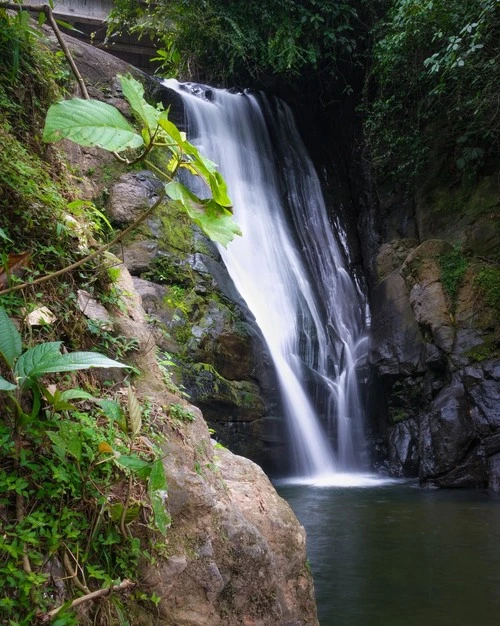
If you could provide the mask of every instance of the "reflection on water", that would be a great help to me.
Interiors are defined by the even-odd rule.
[[[500,622],[500,500],[479,492],[423,490],[409,484],[383,485],[360,488],[332,488],[296,485],[281,485],[278,490],[287,500],[308,532],[308,553],[314,577],[321,626],[497,626]]]

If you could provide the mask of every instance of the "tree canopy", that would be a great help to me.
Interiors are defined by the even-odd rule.
[[[139,3],[132,0],[116,0],[110,24],[111,31],[121,28],[156,36],[160,42],[158,57],[167,72],[178,71],[191,78],[224,83],[259,78],[262,74],[303,79],[305,72],[313,72],[318,83],[325,76],[327,89],[338,89],[330,79],[349,72],[349,66],[366,67],[366,84],[363,112],[370,155],[379,174],[411,180],[420,172],[439,136],[439,151],[449,159],[458,176],[465,171],[477,171],[489,156],[498,151],[500,132],[498,111],[500,103],[499,80],[500,1],[495,0],[270,0],[266,3],[255,0],[158,0]]]
[[[263,71],[278,73],[298,73],[302,68],[328,65],[333,72],[339,58],[348,58],[356,49],[355,26],[357,16],[356,3],[348,0],[270,0],[263,2],[256,0],[159,0],[139,4],[133,0],[115,0],[115,7],[110,20],[111,30],[126,29],[156,36],[163,46],[159,57],[168,69],[180,64],[182,69],[196,75],[203,67],[203,74],[217,80],[239,73],[257,75]]]

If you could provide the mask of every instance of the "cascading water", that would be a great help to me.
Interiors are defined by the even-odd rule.
[[[268,101],[261,95],[237,94],[197,85],[185,85],[169,80],[164,84],[181,94],[185,106],[190,140],[207,156],[217,163],[226,180],[234,208],[234,216],[244,235],[219,250],[229,273],[260,327],[276,369],[283,401],[291,429],[296,475],[313,481],[328,480],[334,474],[359,469],[359,454],[363,433],[356,367],[366,354],[366,339],[363,333],[364,305],[360,291],[345,269],[345,263],[329,222],[318,178],[296,128],[290,111],[282,102],[275,99]],[[326,433],[318,414],[327,417]],[[330,439],[337,445],[335,454]],[[268,131],[272,123],[273,139]]]

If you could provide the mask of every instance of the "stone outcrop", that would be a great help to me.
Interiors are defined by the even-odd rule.
[[[312,579],[306,562],[305,533],[288,505],[278,495],[262,470],[249,460],[233,454],[214,441],[199,409],[172,392],[183,383],[211,415],[220,441],[226,429],[249,439],[256,457],[265,456],[265,446],[275,449],[272,437],[265,438],[263,424],[272,417],[273,374],[266,359],[259,334],[236,293],[213,244],[173,205],[167,205],[139,229],[134,240],[113,251],[124,261],[113,260],[113,286],[121,301],[119,310],[110,311],[114,333],[135,340],[134,363],[142,375],[136,386],[138,394],[149,399],[156,429],[162,435],[168,488],[166,504],[172,523],[164,544],[152,548],[153,558],[144,558],[139,565],[138,578],[148,591],[160,598],[153,615],[131,602],[129,619],[137,626],[159,623],[175,626],[301,626],[317,624]],[[66,145],[69,161],[85,175],[79,181],[83,195],[106,205],[110,220],[122,227],[135,219],[138,213],[157,198],[159,183],[147,172],[127,173],[110,163],[106,153]],[[134,69],[87,45],[68,39],[93,96],[117,105],[128,115],[113,77]],[[175,415],[172,404],[191,414],[188,420]],[[168,378],[175,369],[175,379]]]
[[[125,265],[134,277],[135,288],[142,298],[158,345],[166,353],[165,358],[175,364],[175,381],[184,388],[191,401],[203,411],[205,417],[222,442],[233,450],[251,458],[272,471],[281,457],[279,439],[273,435],[280,423],[272,416],[276,413],[274,371],[270,365],[260,333],[229,277],[215,245],[193,224],[182,210],[166,202],[160,209],[158,215],[149,219],[135,238],[125,242],[116,253],[121,255]],[[161,184],[149,171],[122,174],[110,188],[106,211],[116,225],[125,226],[132,222],[157,199]]]
[[[143,559],[139,566],[139,579],[148,587],[148,593],[160,597],[156,616],[161,624],[176,626],[301,626],[317,624],[311,576],[306,564],[305,533],[289,506],[278,494],[262,470],[250,460],[233,454],[212,439],[201,412],[172,394],[167,387],[151,346],[151,330],[134,285],[134,280],[124,266],[118,266],[121,272],[115,284],[123,294],[122,311],[114,316],[115,328],[121,335],[138,339],[134,360],[142,375],[136,386],[140,394],[147,397],[152,405],[158,430],[163,437],[164,461],[168,484],[167,508],[172,520],[165,545],[155,556],[155,560]],[[190,414],[190,420],[180,420],[169,415],[168,406],[181,403]],[[133,623],[138,626],[150,624],[150,615],[137,611]]]
[[[382,245],[377,263],[381,278],[372,293],[373,327],[370,358],[384,386],[387,399],[388,470],[395,476],[418,476],[422,484],[443,487],[489,487],[497,491],[500,485],[498,457],[500,440],[499,406],[500,402],[498,304],[484,284],[484,276],[497,277],[498,267],[487,258],[466,256],[444,240],[428,239],[418,246],[415,240],[397,240]],[[446,288],[447,280],[453,282],[456,270],[461,273],[451,292]],[[493,229],[487,228],[486,245],[491,250],[490,236]],[[451,258],[457,267],[447,268],[446,260]]]

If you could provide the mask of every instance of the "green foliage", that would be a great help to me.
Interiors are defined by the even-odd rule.
[[[455,306],[458,293],[466,272],[469,265],[469,262],[458,247],[449,252],[442,254],[438,257],[438,261],[441,272],[441,281],[450,301],[453,310]]]
[[[8,120],[13,126],[17,126],[29,135],[44,109],[44,103],[56,95],[55,83],[65,83],[69,75],[65,64],[64,55],[52,53],[44,44],[41,32],[33,26],[28,11],[21,11],[10,14],[0,7],[0,68],[0,102],[1,116]],[[26,103],[23,98],[29,89],[32,101]]]
[[[40,377],[50,373],[66,372],[87,369],[95,367],[107,368],[114,367],[123,368],[127,366],[122,363],[112,360],[101,354],[92,352],[76,352],[61,354],[60,349],[63,342],[46,342],[22,352],[21,338],[17,329],[4,310],[0,307],[0,354],[12,371],[12,376],[15,381],[14,386],[9,391],[16,389],[20,392],[37,387]]]
[[[225,247],[233,240],[235,235],[241,234],[239,227],[234,221],[229,211],[221,212],[219,203],[213,199],[206,199],[202,200],[195,195],[179,182],[173,181],[166,185],[166,191],[170,198],[179,202],[185,209],[188,214],[199,227],[212,239],[220,243]]]
[[[496,266],[483,266],[478,272],[474,279],[475,284],[482,294],[487,304],[500,314],[500,269]]]
[[[431,156],[431,149],[455,162],[457,177],[463,172],[476,172],[487,157],[498,150],[500,134],[499,118],[497,114],[500,58],[497,44],[500,34],[500,4],[495,0],[464,1],[460,0],[392,0],[385,16],[376,23],[373,33],[375,40],[369,92],[377,92],[367,107],[368,112],[365,127],[375,167],[381,176],[411,183]]]
[[[43,136],[44,140],[50,142],[66,138],[85,146],[95,145],[113,152],[121,152],[131,148],[145,147],[144,151],[128,163],[134,163],[141,159],[166,181],[165,190],[167,196],[180,205],[209,237],[225,246],[237,235],[242,234],[232,217],[226,184],[213,163],[203,157],[168,118],[168,112],[150,105],[144,100],[144,90],[141,84],[131,77],[120,77],[123,92],[142,126],[140,134],[133,129],[117,109],[99,101],[76,99],[60,102],[51,106],[48,112]],[[172,180],[179,169],[202,179],[210,190],[211,199],[201,199],[179,182]],[[146,159],[150,152],[159,149],[170,154],[167,168],[160,170]]]
[[[188,409],[182,405],[178,403],[174,403],[169,405],[169,413],[172,419],[179,421],[190,422],[195,421],[195,415]]]
[[[0,423],[0,455],[3,461],[0,471],[0,506],[3,510],[0,544],[0,576],[3,582],[0,610],[2,615],[21,624],[31,624],[36,617],[49,609],[58,595],[48,571],[56,562],[63,563],[68,577],[76,577],[86,589],[110,585],[119,578],[134,578],[140,553],[140,541],[132,536],[127,527],[140,518],[148,520],[140,500],[133,499],[135,481],[146,482],[152,513],[150,522],[153,529],[166,534],[170,521],[165,504],[167,487],[160,449],[152,445],[148,452],[134,445],[145,428],[142,406],[132,390],[128,388],[127,409],[111,399],[96,400],[93,395],[79,388],[62,390],[42,386],[40,378],[47,374],[99,367],[126,367],[97,353],[79,352],[60,354],[60,341],[40,344],[23,352],[20,334],[4,310],[0,308],[0,354],[13,382],[0,376],[0,389],[3,393],[3,419]],[[76,624],[71,610],[61,623]],[[74,406],[77,402],[85,402],[84,411]]]
[[[341,0],[270,0],[264,3],[256,0],[237,0],[230,2],[222,0],[165,0],[144,3],[141,7],[132,0],[117,0],[110,18],[110,33],[125,30],[153,36],[163,44],[155,60],[160,61],[164,73],[171,75],[178,71],[201,74],[212,79],[223,79],[236,75],[257,75],[264,70],[280,74],[298,73],[302,69],[323,67],[330,74],[338,74],[338,61],[350,59],[356,48],[354,32],[357,18],[355,3]]]
[[[108,324],[104,322],[100,322],[96,320],[87,320],[87,327],[90,333],[96,337],[96,342],[95,347],[100,350],[112,355],[116,359],[121,360],[137,350],[139,343],[137,339],[115,334],[108,329]]]
[[[59,102],[51,106],[47,114],[43,136],[43,140],[47,142],[54,142],[64,139],[69,139],[82,146],[96,146],[106,150],[119,152],[129,148],[140,148],[144,143],[143,139],[133,128],[116,108],[106,103],[95,100],[86,100],[78,98]]]

